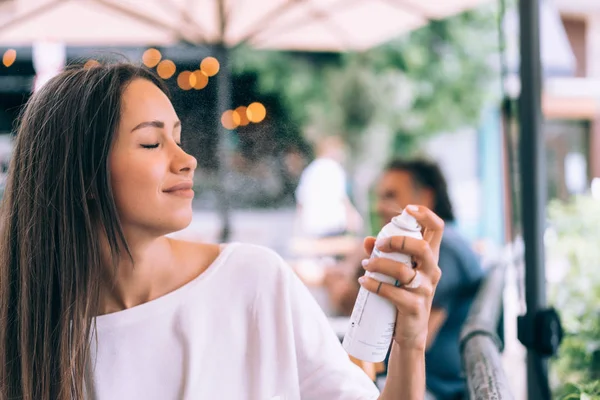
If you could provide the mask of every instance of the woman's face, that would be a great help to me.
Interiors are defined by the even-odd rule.
[[[119,216],[125,232],[159,236],[183,229],[191,222],[193,197],[192,184],[195,169],[197,165],[196,159],[181,149],[181,124],[169,99],[157,86],[145,79],[136,79],[127,86],[123,93],[121,119],[109,159],[112,189]]]

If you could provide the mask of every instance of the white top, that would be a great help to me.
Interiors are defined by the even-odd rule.
[[[91,372],[93,379],[90,386],[96,400],[178,400],[182,399],[233,400],[294,400],[298,399],[323,400],[377,399],[378,391],[365,373],[351,362],[318,305],[306,288],[277,254],[262,247],[243,244],[230,244],[225,247],[219,256],[206,271],[183,287],[150,302],[123,311],[96,317],[98,346],[91,353],[96,366]]]
[[[346,176],[342,167],[335,160],[324,158],[317,158],[303,172],[296,193],[296,200],[303,207],[300,219],[304,233],[312,235],[325,235],[345,230],[347,223],[345,202],[347,197],[346,188]]]

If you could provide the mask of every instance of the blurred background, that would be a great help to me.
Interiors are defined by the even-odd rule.
[[[383,222],[378,207],[378,184],[386,164],[393,159],[426,159],[438,163],[445,176],[455,216],[453,225],[478,256],[484,271],[500,263],[507,271],[503,288],[502,361],[514,399],[535,398],[527,389],[526,349],[518,339],[517,316],[526,312],[526,297],[522,203],[527,194],[521,180],[524,166],[519,149],[523,131],[518,100],[524,87],[520,78],[519,2],[507,0],[253,1],[0,0],[0,184],[2,188],[10,160],[14,129],[22,106],[36,89],[69,64],[88,68],[114,60],[128,60],[154,69],[170,88],[173,104],[183,123],[183,147],[198,159],[194,221],[187,229],[174,235],[191,240],[252,242],[274,248],[293,266],[334,321],[341,313],[332,309],[325,282],[328,270],[351,256],[365,235],[376,235]],[[600,396],[600,277],[600,122],[600,2],[596,0],[544,0],[536,3],[539,39],[541,140],[542,181],[530,188],[548,206],[543,228],[545,294],[561,316],[565,336],[558,354],[551,358],[548,380],[556,398]],[[345,224],[332,232],[311,232],[305,217],[311,203],[324,204],[326,196],[341,196],[341,203],[331,203],[332,210],[347,210]],[[314,160],[334,159],[337,167],[310,173]],[[322,223],[327,214],[324,205],[312,218]],[[323,147],[334,138],[336,150]],[[332,191],[339,182],[343,190]]]

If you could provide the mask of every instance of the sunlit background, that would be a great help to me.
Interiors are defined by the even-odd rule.
[[[326,136],[341,136],[346,146],[345,167],[350,198],[365,221],[363,234],[376,234],[378,223],[374,211],[374,185],[385,163],[393,157],[427,156],[439,162],[446,176],[457,216],[457,227],[488,265],[516,251],[521,243],[518,142],[519,50],[517,2],[506,0],[303,1],[145,1],[5,0],[0,2],[0,162],[3,186],[11,155],[12,136],[20,109],[32,93],[69,64],[92,69],[103,63],[124,59],[151,69],[168,85],[175,108],[183,123],[183,147],[198,159],[194,221],[190,227],[177,235],[194,240],[252,242],[272,247],[292,263],[315,273],[316,263],[297,229],[295,193],[302,172],[315,156],[314,144]],[[565,393],[565,383],[573,383],[580,392],[600,392],[600,373],[599,274],[600,202],[600,0],[544,0],[540,2],[540,32],[543,81],[542,104],[548,204],[546,272],[549,300],[561,313],[567,334],[559,358],[552,363],[551,384],[556,393]],[[516,399],[526,398],[525,350],[516,339],[516,316],[524,311],[522,261],[515,261],[508,269],[504,300],[506,346],[502,358]]]

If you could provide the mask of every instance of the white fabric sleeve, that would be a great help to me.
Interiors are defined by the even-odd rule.
[[[375,385],[366,374],[350,360],[320,307],[308,290],[295,274],[288,267],[286,276],[295,342],[297,357],[301,398],[309,400],[373,400],[379,398],[379,393]]]

